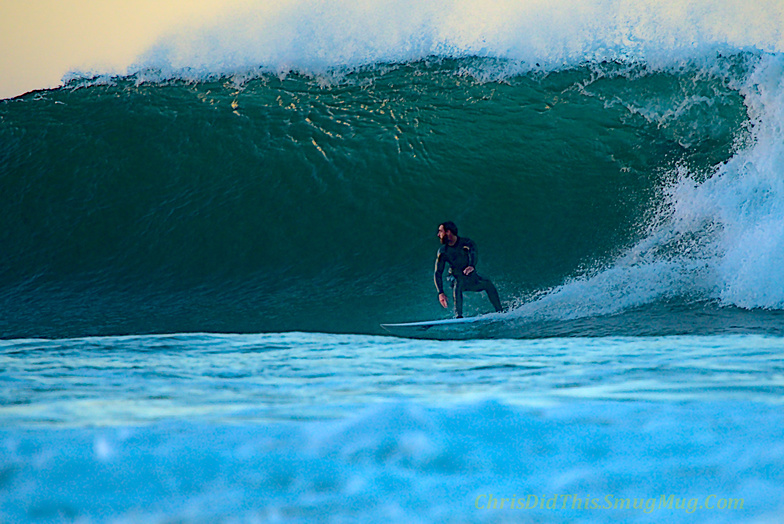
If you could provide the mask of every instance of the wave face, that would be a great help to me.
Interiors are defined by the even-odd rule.
[[[653,308],[661,313],[663,327],[682,315],[684,309],[754,316],[763,331],[779,329],[784,301],[784,277],[778,267],[784,258],[784,136],[784,63],[777,5],[759,3],[761,19],[730,2],[711,15],[694,3],[684,18],[645,11],[647,3],[592,3],[593,17],[557,11],[560,5],[491,9],[467,27],[470,2],[424,7],[404,4],[385,30],[371,30],[385,3],[370,3],[366,10],[336,2],[314,2],[309,11],[297,3],[256,8],[255,15],[227,16],[212,27],[163,39],[124,78],[74,76],[65,87],[0,102],[0,156],[3,256],[0,260],[0,332],[5,336],[64,336],[134,332],[319,330],[336,332],[375,332],[378,322],[443,316],[431,285],[437,223],[451,218],[481,249],[480,271],[493,279],[512,308],[509,322],[579,322]],[[734,30],[723,22],[743,12],[758,24]],[[469,314],[488,310],[483,296],[467,302]],[[316,29],[318,19],[334,21]]]

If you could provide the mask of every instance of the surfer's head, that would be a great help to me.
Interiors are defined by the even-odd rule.
[[[441,243],[447,245],[452,245],[458,236],[458,229],[455,223],[450,221],[447,221],[440,224],[438,230],[437,234],[440,239]]]

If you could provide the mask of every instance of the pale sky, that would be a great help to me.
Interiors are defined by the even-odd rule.
[[[12,97],[32,90],[58,86],[65,73],[73,70],[123,73],[128,66],[161,36],[177,28],[202,24],[243,4],[247,4],[249,0],[1,0],[0,5],[0,98]]]

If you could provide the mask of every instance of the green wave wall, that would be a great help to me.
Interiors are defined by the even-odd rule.
[[[530,73],[493,82],[483,73],[499,65],[486,60],[460,59],[377,66],[334,78],[261,76],[239,87],[224,79],[195,83],[140,83],[131,76],[105,85],[75,86],[34,93],[0,103],[0,204],[4,221],[0,234],[0,333],[4,336],[62,336],[149,332],[314,330],[376,333],[378,322],[443,317],[432,283],[436,224],[449,218],[480,246],[479,271],[495,281],[507,303],[517,303],[588,269],[602,265],[645,232],[677,165],[708,177],[716,165],[728,159],[743,136],[747,115],[742,96],[721,76],[686,67],[675,72],[654,72],[629,64],[592,64],[546,75]],[[490,308],[480,298],[468,304],[474,313]]]

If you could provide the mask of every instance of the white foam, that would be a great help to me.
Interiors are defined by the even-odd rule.
[[[722,302],[744,307],[784,308],[784,273],[781,268],[784,261],[784,127],[784,56],[764,56],[742,90],[753,125],[754,145],[741,151],[719,169],[718,173],[700,191],[702,200],[713,200],[714,206],[708,212],[723,226],[718,241],[720,256],[717,265],[717,273],[720,277],[718,295]]]
[[[532,67],[557,68],[586,61],[628,58],[671,63],[719,47],[784,52],[784,4],[779,0],[761,0],[751,3],[740,0],[666,0],[599,0],[575,2],[571,0],[486,1],[472,0],[434,0],[427,2],[406,0],[291,0],[253,2],[241,12],[226,13],[212,24],[167,35],[140,58],[132,71],[157,70],[173,75],[230,75],[260,68],[266,71],[319,73],[332,68],[351,68],[375,63],[417,60],[433,55],[447,57],[482,56],[521,61]]]

